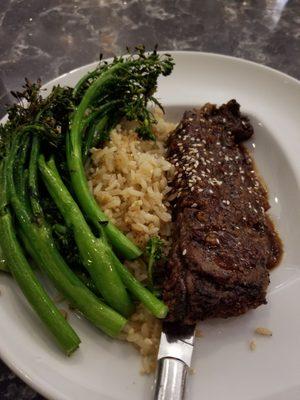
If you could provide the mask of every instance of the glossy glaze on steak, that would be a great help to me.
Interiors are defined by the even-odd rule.
[[[239,105],[234,99],[218,108],[214,105],[207,104],[199,110],[185,112],[182,120],[169,139],[169,159],[175,166],[175,177],[171,183],[172,191],[169,196],[173,215],[173,243],[166,269],[163,296],[170,310],[168,320],[189,324],[210,317],[227,317],[239,315],[266,302],[266,291],[269,281],[269,269],[277,263],[282,252],[280,242],[266,212],[269,208],[267,193],[258,178],[251,158],[241,143],[252,136],[253,129],[248,119],[240,114]]]

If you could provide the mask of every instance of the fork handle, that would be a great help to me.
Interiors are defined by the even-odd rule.
[[[154,400],[182,400],[184,397],[185,386],[187,370],[187,366],[184,362],[180,360],[175,358],[163,358],[158,361],[158,367],[155,392],[154,396]]]

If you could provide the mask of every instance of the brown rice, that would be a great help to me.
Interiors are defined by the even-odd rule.
[[[249,343],[249,347],[251,351],[255,351],[256,349],[256,344],[255,340],[251,340]]]
[[[156,142],[140,140],[130,124],[123,124],[116,127],[111,133],[111,139],[104,148],[92,150],[91,159],[91,166],[89,174],[89,183],[95,197],[111,221],[116,225],[142,249],[152,235],[160,235],[167,243],[170,233],[171,216],[168,210],[168,203],[164,200],[166,195],[170,190],[167,183],[169,177],[173,174],[172,165],[164,158],[166,150],[165,143],[170,132],[174,129],[174,125],[165,121],[160,111],[156,111],[156,117],[158,122],[153,128],[157,138]],[[134,345],[139,351],[142,357],[142,373],[149,373],[155,370],[156,359],[161,329],[161,322],[152,316],[143,306],[139,305],[136,311],[131,317],[121,337]],[[126,263],[140,281],[145,281],[147,277],[145,265],[141,260]]]
[[[255,329],[255,333],[263,336],[272,336],[272,331],[269,329],[265,327],[258,327]]]

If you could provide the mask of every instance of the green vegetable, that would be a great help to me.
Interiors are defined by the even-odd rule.
[[[162,240],[158,237],[154,236],[149,239],[149,240],[146,246],[146,255],[148,259],[148,276],[150,287],[154,288],[153,287],[153,268],[157,260],[158,261],[162,256],[163,244]]]
[[[37,263],[40,258],[40,265],[42,265],[56,286],[73,305],[87,317],[96,326],[111,336],[117,336],[125,324],[126,320],[95,297],[70,269],[64,261],[59,253],[56,249],[51,234],[50,229],[44,224],[46,239],[43,243],[48,245],[44,252],[40,251],[38,246],[32,246],[34,254],[34,247],[36,247],[36,257],[32,254]],[[30,169],[32,180],[32,190],[30,192],[32,199],[32,208],[36,203],[36,196],[38,196],[37,181],[37,165],[39,153],[38,148],[38,141],[36,137],[33,140],[30,162]],[[38,214],[40,217],[41,211],[40,206]],[[47,248],[49,254],[48,261],[47,258]]]
[[[165,318],[168,312],[168,307],[152,293],[141,284],[128,270],[117,258],[114,254],[115,265],[121,278],[125,285],[132,294],[155,316],[160,319]]]
[[[0,217],[0,225],[1,245],[10,266],[10,270],[26,298],[41,319],[55,338],[64,352],[68,355],[72,354],[79,346],[80,342],[79,338],[52,301],[39,282],[31,269],[22,251],[15,235],[11,216],[8,212]]]
[[[9,154],[6,171],[10,190],[12,197],[12,204],[16,214],[20,227],[20,234],[25,246],[34,260],[41,269],[45,271],[56,287],[64,296],[96,326],[111,336],[115,336],[119,334],[126,322],[124,318],[101,302],[95,297],[69,268],[57,250],[51,234],[51,231],[44,220],[43,212],[38,200],[39,196],[37,184],[37,160],[39,153],[39,139],[35,136],[33,137],[29,165],[28,192],[30,196],[30,202],[26,197],[26,183],[21,197],[17,196],[14,181],[13,165],[22,178],[19,183],[22,187],[25,175],[21,173],[23,164],[25,160],[26,146],[18,146],[21,136],[15,138],[12,148]],[[19,156],[16,160],[16,155],[19,148]],[[32,214],[30,211],[30,204],[32,209]],[[24,207],[27,203],[27,209]],[[27,238],[31,238],[30,242]]]
[[[3,251],[0,245],[0,271],[7,272],[9,273],[10,272],[8,264],[6,259],[3,253]]]
[[[80,343],[80,339],[68,323],[40,284],[28,263],[23,253],[16,236],[10,211],[9,211],[6,180],[6,176],[4,172],[3,164],[1,164],[1,180],[0,189],[1,193],[0,208],[0,232],[1,248],[8,263],[10,271],[15,279],[26,298],[41,319],[53,335],[64,352],[69,355],[77,349]]]
[[[116,304],[109,303],[120,312],[121,299],[120,294],[116,294],[112,295],[112,290],[118,291],[120,288],[116,286],[114,287],[110,284],[114,281],[110,278],[100,269],[110,267],[109,273],[117,273],[129,291],[149,309],[149,311],[159,318],[164,318],[168,310],[164,303],[159,300],[138,281],[133,276],[123,265],[118,259],[102,237],[98,238],[94,237],[84,219],[78,207],[64,186],[59,176],[53,160],[51,160],[46,163],[42,155],[39,160],[40,169],[45,183],[51,195],[65,218],[67,225],[71,226],[75,233],[75,238],[83,259],[83,261],[98,289],[106,301],[111,302],[117,300]],[[128,305],[128,312],[132,311],[131,305]]]
[[[139,48],[137,56],[115,58],[111,64],[100,62],[99,66],[80,80],[74,89],[57,85],[45,99],[40,95],[41,83],[32,84],[26,79],[23,92],[12,93],[19,102],[8,109],[9,120],[5,125],[0,125],[0,190],[0,266],[0,270],[8,269],[15,278],[29,302],[68,355],[79,346],[80,340],[69,324],[62,316],[37,280],[19,244],[20,239],[26,252],[41,271],[46,273],[61,294],[91,322],[112,337],[118,335],[126,323],[125,317],[133,312],[133,304],[130,295],[141,302],[158,318],[165,318],[168,308],[130,274],[118,257],[134,259],[141,255],[141,251],[109,221],[96,202],[88,188],[84,165],[92,147],[105,144],[109,137],[111,129],[124,118],[139,121],[137,131],[142,139],[155,140],[150,126],[156,121],[147,106],[149,100],[160,106],[153,96],[159,75],[168,75],[173,67],[173,62],[169,55],[160,56],[155,52],[147,54],[143,48]]]
[[[97,288],[100,292],[107,303],[123,315],[128,316],[133,310],[132,304],[124,286],[113,264],[110,249],[105,240],[103,235],[98,238],[94,235],[86,222],[77,205],[63,183],[56,168],[54,160],[52,159],[46,163],[44,157],[40,155],[39,162],[40,170],[45,184],[54,201],[65,219],[66,224],[71,227],[74,233],[74,237],[81,255],[83,263],[91,276]]]
[[[98,299],[86,286],[68,267],[57,251],[51,251],[51,246],[47,245],[44,239],[51,239],[44,230],[43,240],[38,243],[43,245],[41,247],[29,242],[25,234],[21,230],[21,236],[22,240],[32,257],[37,263],[43,271],[45,271],[56,287],[70,302],[72,306],[82,312],[85,317],[97,327],[110,336],[115,337],[120,333],[126,323],[126,319]]]
[[[116,100],[106,104],[90,114],[86,119],[83,128],[83,133],[84,137],[82,155],[83,162],[85,162],[88,156],[90,149],[104,142],[109,139],[109,133],[115,126],[119,120],[119,117],[116,112],[114,114],[114,110],[119,103],[120,105],[120,100]]]
[[[116,123],[124,117],[130,120],[136,119],[140,125],[137,129],[140,136],[145,139],[155,139],[150,128],[155,119],[147,108],[147,101],[151,100],[159,104],[152,95],[156,88],[157,79],[160,74],[167,76],[172,71],[173,61],[169,56],[161,57],[155,51],[147,56],[143,48],[139,48],[139,57],[115,58],[112,64],[104,64],[92,77],[92,82],[84,94],[72,117],[70,130],[67,140],[67,159],[72,187],[76,195],[82,210],[99,232],[104,232],[115,250],[129,260],[140,256],[141,252],[131,241],[109,222],[106,216],[101,210],[89,189],[83,163],[91,140],[88,140],[88,145],[83,149],[83,137],[87,119],[90,124],[89,114],[95,114],[109,104],[110,108],[98,122],[99,136],[105,131],[106,120],[111,118]],[[79,89],[92,75],[88,75],[73,92],[75,96]]]

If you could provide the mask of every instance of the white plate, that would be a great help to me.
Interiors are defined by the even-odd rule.
[[[260,171],[269,186],[272,213],[285,247],[285,253],[281,265],[271,273],[271,284],[268,291],[268,304],[241,317],[224,320],[213,320],[200,324],[205,337],[197,340],[194,356],[195,374],[189,377],[187,399],[258,400],[298,400],[300,396],[300,237],[300,83],[294,79],[264,66],[225,56],[192,52],[173,52],[176,64],[173,74],[159,82],[159,95],[169,117],[178,121],[183,110],[209,101],[220,104],[235,97],[242,106],[242,111],[250,116],[256,132],[255,138],[249,145],[253,151]],[[10,278],[0,275],[1,302],[0,315],[0,352],[3,359],[20,377],[49,399],[62,400],[92,400],[151,399],[153,378],[139,375],[139,357],[131,346],[108,339],[84,320],[74,315],[70,320],[82,339],[80,350],[70,358],[65,358],[54,345],[47,333],[28,306]],[[94,65],[88,65],[64,75],[46,85],[49,89],[55,84],[72,85]],[[257,326],[264,326],[273,330],[273,338],[255,337],[254,330]],[[255,338],[258,347],[253,353],[249,349],[249,341]]]

